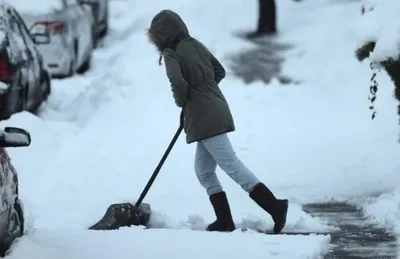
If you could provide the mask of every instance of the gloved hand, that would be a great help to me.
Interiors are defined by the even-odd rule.
[[[184,122],[184,109],[182,108],[180,116],[180,126],[182,126],[183,128]]]

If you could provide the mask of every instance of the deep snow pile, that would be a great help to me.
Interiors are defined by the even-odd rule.
[[[356,47],[360,48],[371,42],[375,43],[373,50],[369,55],[369,61],[377,65],[385,61],[390,60],[397,61],[400,57],[400,1],[392,0],[386,0],[382,1],[374,0],[362,0],[362,7],[363,15],[360,15],[355,27],[355,36],[357,34]],[[379,195],[373,198],[368,198],[363,205],[366,214],[371,220],[400,234],[400,185],[397,183],[397,188]],[[386,91],[393,89],[393,83],[385,83],[379,88],[379,92],[383,90],[386,96],[390,96]],[[380,112],[382,116],[387,116],[388,113],[395,114],[395,109],[389,110],[384,109]],[[389,177],[389,180],[398,181],[398,177],[393,177],[383,174],[382,177]],[[393,100],[386,100],[391,103],[395,102],[394,97],[390,95]],[[394,171],[398,174],[400,167],[394,168]],[[387,149],[387,154],[397,151]]]
[[[357,49],[370,42],[377,42],[374,50],[370,56],[371,61],[377,62],[377,63],[388,60],[390,58],[397,60],[400,56],[400,1],[392,0],[385,0],[381,1],[373,0],[364,0],[362,3],[364,14],[360,18],[356,26],[357,26],[359,40],[357,42]]]
[[[377,104],[382,115],[371,123],[365,86],[370,73],[368,64],[359,64],[353,57],[354,46],[358,40],[354,24],[359,19],[360,3],[346,3],[327,0],[311,0],[298,3],[284,1],[279,3],[279,40],[295,45],[286,55],[285,74],[303,82],[299,85],[280,85],[277,80],[266,86],[258,82],[248,86],[230,74],[228,54],[246,48],[252,48],[252,44],[232,36],[235,30],[254,28],[257,16],[257,3],[246,0],[231,0],[229,6],[222,2],[220,7],[203,0],[194,2],[154,0],[151,5],[142,1],[111,1],[111,31],[103,46],[94,54],[93,69],[88,74],[54,82],[54,89],[48,101],[41,109],[39,118],[27,113],[18,114],[0,124],[27,128],[32,134],[32,147],[9,150],[20,176],[20,190],[27,214],[27,235],[18,242],[10,258],[94,258],[125,257],[156,258],[169,253],[173,258],[193,256],[215,258],[227,257],[240,258],[243,253],[254,257],[301,258],[318,257],[328,250],[329,236],[265,236],[249,233],[208,233],[187,230],[201,227],[215,218],[206,193],[198,183],[193,169],[194,145],[187,145],[181,136],[145,201],[154,209],[152,224],[156,227],[168,227],[176,230],[157,229],[146,231],[136,228],[110,232],[90,232],[85,229],[100,218],[109,204],[117,202],[134,201],[139,195],[178,126],[179,110],[174,104],[164,68],[157,65],[158,54],[148,42],[145,33],[153,15],[165,7],[178,11],[186,22],[192,35],[204,42],[226,67],[228,75],[221,85],[233,112],[237,129],[230,137],[239,156],[279,197],[290,198],[286,231],[326,230],[327,226],[322,220],[312,217],[301,210],[301,204],[334,199],[351,200],[365,206],[367,214],[383,220],[396,218],[395,213],[380,214],[389,203],[394,209],[399,200],[387,194],[372,202],[367,198],[380,193],[394,193],[400,179],[398,157],[400,149],[397,139],[397,121],[394,111],[396,106],[390,87],[382,88]],[[254,224],[272,228],[271,219],[250,200],[247,195],[218,168],[218,174],[228,194],[235,222],[239,224]],[[380,74],[380,84],[390,84],[386,74]]]

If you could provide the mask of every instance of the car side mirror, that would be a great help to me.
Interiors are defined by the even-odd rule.
[[[36,34],[31,34],[32,41],[36,44],[40,45],[41,44],[49,44],[51,42],[50,35],[41,33],[34,33]]]
[[[5,127],[4,131],[0,131],[0,147],[26,147],[30,145],[31,143],[31,138],[30,133],[23,129],[14,127]]]

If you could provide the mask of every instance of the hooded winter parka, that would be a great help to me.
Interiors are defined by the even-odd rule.
[[[225,70],[218,60],[214,57],[204,45],[189,35],[189,32],[185,24],[178,14],[170,10],[163,10],[156,15],[153,19],[149,31],[150,38],[160,51],[164,59],[167,76],[170,82],[176,105],[184,109],[184,127],[187,144],[217,135],[234,131],[235,127],[233,119],[227,102],[218,85],[225,76]]]

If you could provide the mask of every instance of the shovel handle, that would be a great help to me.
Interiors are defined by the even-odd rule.
[[[179,123],[180,127],[184,128],[183,127],[184,123],[184,110],[183,108],[180,114],[180,125]]]
[[[138,208],[147,194],[149,190],[156,178],[159,172],[172,149],[176,142],[183,129],[184,114],[183,109],[182,109],[180,117],[180,124],[178,129],[170,143],[168,147],[160,161],[150,178],[135,205]]]

